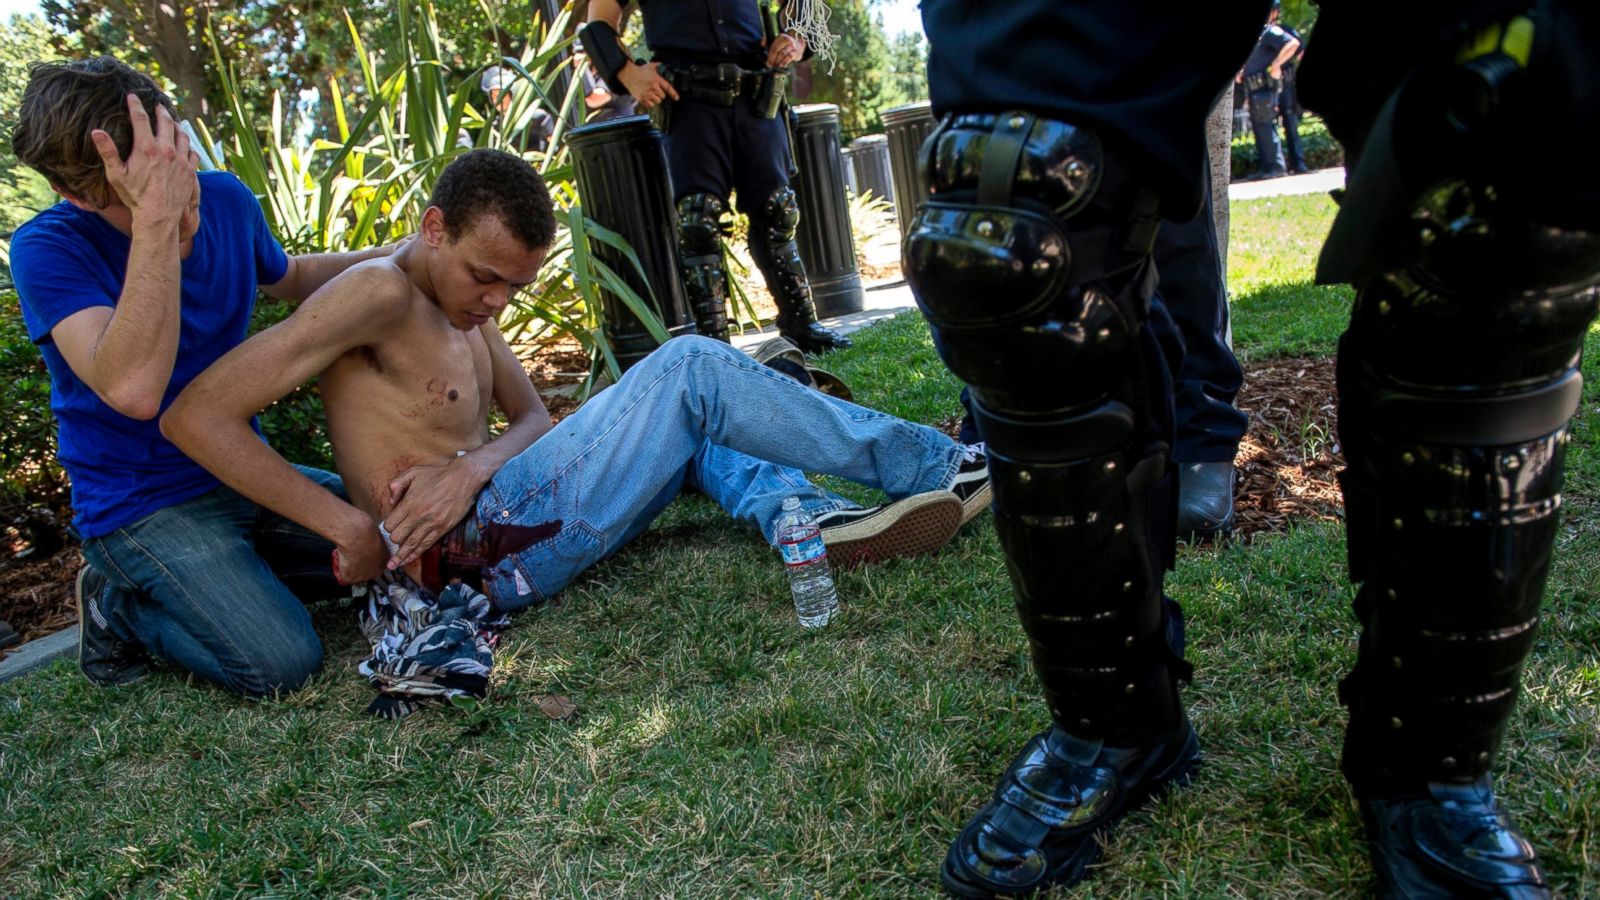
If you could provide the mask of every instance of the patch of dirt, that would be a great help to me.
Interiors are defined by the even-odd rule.
[[[879,265],[869,261],[864,253],[858,253],[857,257],[859,273],[864,282],[878,282],[898,280],[902,277],[902,269],[899,261],[885,262]]]
[[[576,340],[565,339],[542,346],[520,346],[516,349],[526,371],[545,404],[554,422],[558,422],[579,407],[574,395],[586,380],[590,367],[590,356]]]
[[[1335,431],[1336,411],[1333,357],[1279,359],[1245,365],[1244,385],[1235,405],[1249,414],[1249,426],[1235,462],[1240,475],[1236,496],[1237,517],[1236,536],[1248,540],[1256,533],[1282,533],[1293,520],[1334,520],[1342,517],[1342,499],[1335,474],[1344,466]]]
[[[1236,492],[1237,523],[1234,537],[1248,541],[1259,533],[1283,533],[1294,520],[1334,520],[1341,517],[1342,500],[1335,474],[1344,466],[1335,435],[1335,387],[1333,357],[1278,359],[1244,365],[1244,386],[1235,404],[1249,415],[1249,426],[1235,461],[1239,474]],[[953,438],[958,434],[961,416],[953,416],[935,423],[935,427]]]
[[[24,642],[51,634],[75,623],[77,619],[73,589],[74,580],[82,563],[82,557],[75,545],[61,550],[52,556],[37,560],[9,558],[0,563],[0,617],[12,627]],[[7,654],[16,650],[20,644],[0,652]]]

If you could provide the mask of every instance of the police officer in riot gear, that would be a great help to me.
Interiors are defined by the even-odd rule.
[[[646,38],[655,58],[651,63],[629,60],[616,34],[627,0],[591,0],[583,38],[596,69],[616,93],[630,93],[645,111],[666,103],[666,149],[680,224],[680,257],[698,333],[726,340],[727,273],[720,247],[730,192],[738,194],[738,209],[750,218],[749,249],[778,306],[778,331],[808,353],[819,353],[850,345],[846,338],[819,324],[795,238],[799,211],[789,180],[792,163],[783,98],[790,67],[807,54],[806,28],[796,25],[787,8],[775,17],[764,17],[759,0],[640,0]]]
[[[1580,156],[1600,135],[1600,9],[1578,0],[1326,0],[1299,81],[1307,106],[1321,113],[1351,159],[1348,188],[1319,265],[1319,280],[1355,283],[1355,309],[1338,358],[1349,559],[1362,629],[1356,666],[1339,688],[1350,715],[1342,764],[1366,819],[1380,893],[1398,897],[1548,897],[1535,852],[1496,802],[1490,779],[1534,632],[1554,538],[1568,422],[1579,400],[1578,351],[1596,311],[1600,266],[1600,179]],[[1171,6],[1156,18],[1134,5],[1078,0],[923,0],[932,100],[941,122],[922,150],[933,192],[906,238],[905,270],[946,364],[970,386],[991,469],[995,518],[1052,725],[1026,744],[950,849],[941,872],[947,889],[964,896],[1017,895],[1083,878],[1107,831],[1146,797],[1187,780],[1200,752],[1177,690],[1184,678],[1182,614],[1160,591],[1171,548],[1169,317],[1151,290],[1150,252],[1159,215],[1184,221],[1201,205],[1204,116],[1251,47],[1267,0]]]

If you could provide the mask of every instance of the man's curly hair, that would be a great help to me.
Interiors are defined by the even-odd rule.
[[[98,207],[104,207],[114,198],[104,174],[104,165],[90,135],[96,128],[108,133],[124,160],[131,154],[133,139],[126,98],[130,93],[140,97],[154,129],[157,108],[164,107],[177,119],[176,107],[154,80],[113,57],[105,56],[80,61],[35,63],[29,66],[29,79],[18,110],[11,141],[17,158],[43,175],[55,188]]]
[[[444,170],[435,186],[429,204],[442,210],[447,235],[452,242],[457,241],[482,215],[493,214],[530,250],[549,247],[555,240],[556,223],[551,196],[541,176],[529,163],[515,155],[498,150],[478,149],[462,154]]]

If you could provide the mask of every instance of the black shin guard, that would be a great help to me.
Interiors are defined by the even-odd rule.
[[[807,353],[818,353],[850,346],[849,340],[819,324],[810,288],[796,240],[799,218],[799,208],[792,188],[784,187],[772,193],[750,217],[749,249],[753,260],[761,272],[778,308],[777,323],[780,333]]]
[[[1594,18],[1577,15],[1579,5],[1540,1],[1505,20],[1458,20],[1403,83],[1370,80],[1328,111],[1354,162],[1318,270],[1319,280],[1356,283],[1356,308],[1339,352],[1340,432],[1348,467],[1343,475],[1351,575],[1361,585],[1355,606],[1363,628],[1356,666],[1340,687],[1350,718],[1342,760],[1369,827],[1378,893],[1386,897],[1549,897],[1535,853],[1493,797],[1490,775],[1518,694],[1521,667],[1532,645],[1557,528],[1568,422],[1582,395],[1577,363],[1588,324],[1596,314],[1600,235],[1575,226],[1596,219],[1582,201],[1596,180],[1582,177],[1555,190],[1546,155],[1527,148],[1529,126],[1546,126],[1550,143],[1572,143],[1594,124]],[[1419,13],[1439,28],[1460,15],[1494,15],[1488,6],[1459,5]],[[1363,114],[1362,90],[1393,89],[1383,104]]]
[[[1416,266],[1364,283],[1339,355],[1340,431],[1348,466],[1343,476],[1351,575],[1361,585],[1355,608],[1363,627],[1356,666],[1341,685],[1341,698],[1351,711],[1342,760],[1369,826],[1380,895],[1400,897],[1548,897],[1535,852],[1495,801],[1489,776],[1515,703],[1522,663],[1532,647],[1557,527],[1567,427],[1582,394],[1577,359],[1598,298],[1591,286],[1600,276],[1600,236],[1495,223],[1489,199],[1463,187],[1443,193],[1460,217]]]
[[[948,117],[922,150],[934,192],[911,227],[906,246],[906,273],[944,362],[971,387],[975,421],[987,445],[996,521],[1034,663],[1056,726],[1030,743],[1003,777],[993,799],[961,833],[945,863],[945,886],[960,894],[1022,893],[1078,879],[1098,851],[1099,837],[1146,794],[1185,776],[1199,754],[1177,693],[1189,669],[1181,658],[1181,618],[1160,592],[1174,534],[1167,436],[1151,425],[1155,404],[1167,404],[1165,360],[1148,324],[1154,279],[1148,257],[1155,230],[1155,199],[1104,158],[1097,138],[1085,130],[1020,113]]]
[[[1490,771],[1515,701],[1521,665],[1531,646],[1557,526],[1567,424],[1582,394],[1576,364],[1588,324],[1596,313],[1596,294],[1580,285],[1600,274],[1600,238],[1533,228],[1505,229],[1481,220],[1477,238],[1459,235],[1448,240],[1473,246],[1440,246],[1424,265],[1373,280],[1360,289],[1351,327],[1340,347],[1340,432],[1349,467],[1343,475],[1352,579],[1362,583],[1356,610],[1364,626],[1356,668],[1341,688],[1351,714],[1343,767],[1359,795],[1380,796],[1417,791],[1427,782],[1469,783]]]
[[[945,363],[972,388],[976,424],[988,447],[997,524],[1039,676],[1058,725],[1079,737],[1129,745],[1172,732],[1183,720],[1173,681],[1180,668],[1166,638],[1161,583],[1166,554],[1148,539],[1151,512],[1169,504],[1167,446],[1151,434],[1151,368],[1166,365],[1145,326],[1153,283],[1147,254],[1153,233],[1131,203],[1102,206],[1108,195],[1138,198],[1142,192],[1114,180],[1093,136],[1070,125],[1018,116],[968,115],[946,121],[927,146],[936,191],[907,237],[907,273]]]
[[[713,194],[698,193],[684,196],[676,202],[680,226],[679,239],[679,252],[686,290],[698,334],[727,342],[729,331],[727,321],[727,273],[719,240],[725,229],[722,220],[726,204]]]

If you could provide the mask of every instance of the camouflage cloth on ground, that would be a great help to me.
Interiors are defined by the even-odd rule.
[[[357,667],[380,693],[368,707],[370,714],[396,720],[415,712],[427,699],[444,700],[465,696],[485,697],[498,634],[508,621],[485,595],[465,584],[450,584],[435,595],[401,572],[387,573],[368,585],[368,605],[361,615],[360,627],[372,646],[372,654]]]

